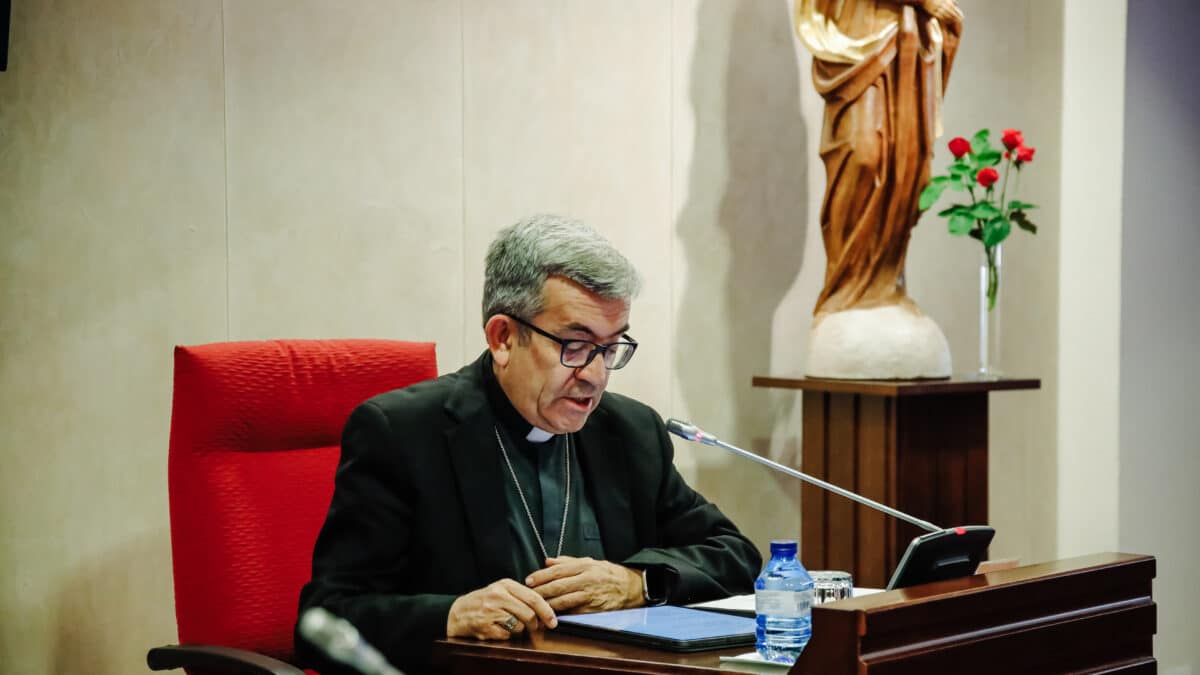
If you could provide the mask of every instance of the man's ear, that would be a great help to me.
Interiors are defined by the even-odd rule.
[[[503,367],[507,365],[512,349],[516,346],[517,337],[513,321],[504,315],[497,314],[490,317],[485,324],[485,335],[489,349],[497,366]]]

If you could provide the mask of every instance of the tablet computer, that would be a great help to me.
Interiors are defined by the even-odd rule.
[[[558,616],[558,630],[570,634],[606,640],[611,640],[679,652],[689,652],[755,645],[756,620],[751,618],[670,605],[657,606],[597,613]]]

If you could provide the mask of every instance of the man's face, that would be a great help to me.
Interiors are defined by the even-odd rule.
[[[578,431],[598,404],[610,374],[599,354],[584,368],[569,368],[560,364],[561,346],[553,340],[530,331],[523,344],[517,337],[517,322],[504,318],[511,324],[505,349],[492,348],[501,386],[519,413],[534,426],[558,434]],[[544,311],[528,320],[537,327],[562,339],[577,339],[603,344],[619,341],[628,328],[629,307],[624,301],[605,299],[564,278],[551,276],[543,287]]]

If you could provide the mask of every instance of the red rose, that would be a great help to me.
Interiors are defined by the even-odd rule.
[[[956,159],[961,157],[971,152],[971,144],[964,138],[960,137],[956,137],[949,142],[949,148]]]
[[[1006,150],[1003,154],[1003,158],[1007,160],[1011,158],[1010,151]]]
[[[1013,129],[1003,129],[1002,142],[1007,149],[1012,150],[1023,145],[1024,141],[1022,132],[1016,129]]]
[[[1020,163],[1025,163],[1033,160],[1036,149],[1037,148],[1022,146],[1016,150],[1016,160]]]
[[[994,184],[999,178],[998,172],[993,167],[987,167],[982,169],[977,173],[976,180],[982,187],[987,188]]]

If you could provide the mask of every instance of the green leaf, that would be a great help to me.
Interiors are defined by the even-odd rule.
[[[970,232],[974,221],[968,214],[961,212],[951,216],[948,223],[948,229],[951,235],[962,235]]]
[[[920,193],[918,208],[922,211],[929,209],[940,197],[946,188],[948,184],[947,182],[932,182]]]
[[[978,240],[982,241],[982,235],[981,230],[977,229],[973,229],[968,233],[970,237],[974,238]]]
[[[1028,209],[1037,208],[1036,205],[1016,200],[1009,201],[1008,208],[1010,210],[1023,210]]]
[[[982,168],[999,164],[1002,156],[1001,152],[997,150],[991,150],[989,149],[977,154],[976,161],[978,167]]]
[[[960,181],[950,183],[949,185],[950,189],[961,192],[967,191],[966,185],[960,180]]]
[[[1016,210],[1010,214],[1010,219],[1022,229],[1036,235],[1037,231],[1037,226],[1028,219],[1024,211]]]
[[[977,203],[970,208],[969,215],[973,218],[984,220],[989,220],[993,218],[1001,216],[1000,210],[993,204],[987,201],[983,201]]]
[[[950,183],[953,179],[949,176],[935,176],[931,178],[930,183],[932,185],[942,185]]]
[[[982,240],[985,246],[991,247],[1000,243],[1008,236],[1011,231],[1011,222],[1002,216],[998,216],[989,220],[985,225]]]
[[[971,140],[971,144],[973,153],[979,154],[991,148],[989,141],[990,131],[987,129],[983,129],[978,131]]]
[[[969,211],[970,207],[965,205],[956,204],[936,214],[940,217],[945,217],[950,216],[956,213]]]

